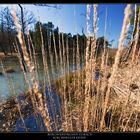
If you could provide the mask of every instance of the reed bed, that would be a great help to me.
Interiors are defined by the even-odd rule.
[[[26,74],[24,71],[22,66],[20,53],[18,50],[18,55],[19,61],[29,88],[29,96],[32,102],[32,106],[35,113],[39,113],[43,119],[47,131],[59,131],[70,132],[74,131],[83,132],[81,131],[88,132],[86,131],[95,132],[97,131],[102,132],[111,132],[140,131],[140,93],[140,64],[138,60],[139,52],[136,57],[136,49],[138,41],[139,28],[137,27],[135,41],[132,56],[126,63],[120,63],[121,57],[123,53],[123,44],[126,38],[126,37],[130,23],[130,17],[132,13],[132,5],[128,4],[125,9],[124,14],[124,19],[122,29],[120,36],[118,48],[116,52],[116,56],[114,58],[114,62],[113,66],[108,64],[110,53],[105,47],[104,43],[104,50],[101,57],[97,59],[97,45],[96,43],[97,39],[98,25],[97,21],[98,5],[87,5],[87,33],[86,48],[83,56],[81,57],[79,42],[78,41],[78,34],[76,41],[76,47],[73,51],[73,64],[75,64],[76,69],[73,73],[70,70],[69,53],[68,38],[65,44],[64,42],[64,38],[62,33],[62,44],[61,42],[59,33],[59,52],[56,51],[55,38],[54,34],[53,36],[55,54],[53,56],[51,53],[51,44],[49,44],[49,55],[51,66],[51,72],[49,72],[45,51],[44,45],[44,38],[43,38],[41,26],[40,27],[42,55],[43,64],[44,68],[44,77],[43,86],[42,90],[39,90],[39,84],[37,66],[37,62],[34,51],[33,56],[34,57],[30,57],[31,51],[29,55],[27,52],[26,47],[24,42],[24,38],[20,29],[15,11],[13,11],[13,17],[18,30],[18,37],[21,47],[23,51],[25,62],[29,71],[32,84],[30,84]],[[54,91],[60,96],[62,102],[59,102],[61,117],[58,118],[57,113],[56,107],[52,98],[51,102],[51,106],[50,109],[54,117],[54,127],[52,127],[51,116],[49,113],[48,101],[45,93],[46,91],[46,86],[44,85],[48,85],[49,96],[51,99],[51,92]],[[54,73],[54,64],[56,64],[58,69],[60,69],[61,73],[56,81],[54,78],[50,79],[50,78]],[[93,8],[93,23],[94,29],[92,34],[90,31],[90,15],[92,6]],[[80,66],[81,58],[84,57],[84,66],[81,70]],[[18,109],[20,116],[24,123],[24,120],[20,111],[20,107],[18,105]],[[95,78],[97,72],[99,72],[101,78],[97,79]],[[30,35],[28,41],[31,41],[33,47],[33,45]],[[61,119],[61,123],[57,120]],[[138,59],[134,59],[135,57]]]

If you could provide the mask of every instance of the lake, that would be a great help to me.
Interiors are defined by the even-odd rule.
[[[21,70],[18,58],[14,57],[6,57],[8,58],[4,58],[2,61],[4,68],[5,69],[12,69],[16,71],[12,73],[7,73],[6,76],[0,74],[0,101],[2,101],[6,99],[15,94],[18,95],[24,93],[26,90],[27,92],[28,87],[24,79],[24,76],[22,70]],[[61,72],[61,68],[57,68],[59,67],[55,65],[53,65],[54,69],[53,74],[51,71],[51,67],[50,63],[48,63],[49,73],[51,79],[56,79],[62,76],[64,74],[62,73]],[[38,63],[39,69],[38,68],[39,81],[43,81],[44,77],[42,61],[42,58],[39,54],[37,61],[38,59]],[[76,70],[76,65],[73,65],[73,59],[70,59],[69,66],[69,71],[71,72]],[[80,65],[81,69],[83,66],[83,61]],[[2,67],[0,64],[0,72],[2,72]],[[66,71],[68,71],[67,69],[66,67]],[[27,72],[27,76],[29,75]]]

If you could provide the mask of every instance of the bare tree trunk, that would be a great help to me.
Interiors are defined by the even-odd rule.
[[[25,35],[25,31],[24,20],[24,16],[23,7],[19,4],[18,4],[21,10],[21,23],[23,35]]]
[[[2,51],[6,57],[7,53],[4,48],[3,44],[0,43],[0,48],[1,46]]]
[[[26,27],[24,19],[25,15],[24,16],[23,6],[22,8],[21,4],[18,4],[21,10],[21,24],[23,35],[26,45],[28,54],[29,54],[29,47],[27,42],[26,44],[27,38],[25,34],[25,31]]]
[[[1,32],[2,30],[2,45],[0,42],[0,46],[5,56],[8,54],[5,49],[3,41],[4,41],[4,29],[3,25],[4,27],[3,19],[3,15],[2,17],[2,21],[1,22],[2,28]]]
[[[24,21],[24,17],[23,8],[20,4],[18,4],[21,10],[21,23],[23,35],[24,38],[25,32]],[[23,67],[25,72],[27,72],[25,64],[25,59],[24,61],[23,53],[21,49],[19,49],[21,54],[22,61]]]
[[[11,36],[10,38],[11,35],[9,30],[8,33],[8,41],[10,50],[11,56],[12,54],[12,48],[11,45],[12,47],[11,40]]]

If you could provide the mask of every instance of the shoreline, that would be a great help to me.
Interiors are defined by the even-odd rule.
[[[0,132],[26,132],[25,129],[26,128],[22,128],[24,124],[23,125],[23,121],[24,119],[25,124],[26,127],[29,132],[36,131],[44,131],[44,129],[42,129],[44,124],[43,121],[39,122],[39,124],[35,121],[39,119],[39,120],[42,119],[40,115],[35,111],[31,102],[31,97],[29,93],[27,92],[25,93],[24,93],[15,97],[10,97],[0,104]],[[50,94],[46,86],[46,91],[45,93],[47,97],[47,104],[49,113],[52,123],[54,123],[54,117],[59,116],[57,119],[61,122],[61,112],[61,106],[59,106],[61,100],[58,94],[52,88],[52,92],[51,90]],[[57,110],[57,113],[55,114],[51,114],[52,110]],[[20,107],[20,111],[19,113],[19,108],[17,107]],[[53,103],[53,109],[52,106],[52,101]],[[47,131],[46,129],[45,127],[45,131]],[[21,119],[21,114],[22,116],[22,118]],[[53,124],[52,127],[54,127]],[[59,125],[62,123],[58,124]],[[42,127],[39,126],[41,125]]]
[[[18,53],[11,53],[13,54],[9,53],[6,55],[5,56],[3,52],[0,52],[0,58],[9,57],[13,57],[17,56]],[[37,55],[41,55],[43,53],[34,53]]]

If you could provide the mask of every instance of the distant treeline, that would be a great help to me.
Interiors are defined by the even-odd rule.
[[[29,47],[32,53],[33,51],[33,47],[35,48],[35,52],[37,53],[41,53],[41,48],[43,43],[46,52],[51,53],[55,53],[55,51],[59,52],[60,49],[63,53],[63,49],[68,49],[69,53],[73,53],[73,51],[77,51],[77,48],[79,48],[80,53],[83,54],[85,50],[86,46],[86,39],[87,39],[83,31],[82,30],[83,35],[77,34],[73,35],[70,33],[59,32],[59,27],[55,28],[54,24],[52,22],[44,23],[35,20],[34,15],[31,13],[22,9],[22,6],[20,11],[18,11],[17,15],[19,18],[19,22],[22,28],[22,30],[26,44],[28,52],[29,52]],[[14,44],[18,44],[16,45],[18,46],[20,51],[21,51],[20,45],[19,45],[17,37],[16,27],[15,27],[13,18],[10,11],[8,7],[1,11],[0,16],[0,52],[2,52],[6,55],[9,53],[17,52],[17,49],[15,49]],[[99,53],[98,51],[99,54],[101,49],[102,49],[104,45],[109,46],[110,44],[106,39],[104,42],[104,37],[99,37],[97,40],[97,46]],[[35,28],[30,29],[27,27],[31,25]],[[42,33],[43,40],[41,39],[41,35]]]
[[[59,51],[59,49],[63,49],[63,45],[66,49],[66,46],[68,46],[70,51],[71,49],[77,45],[77,40],[80,47],[78,48],[84,48],[86,44],[86,37],[83,33],[83,35],[74,35],[72,37],[71,33],[60,33],[58,27],[54,28],[54,26],[52,22],[44,23],[39,22],[34,20],[34,15],[28,12],[29,11],[25,11],[23,16],[20,12],[18,13],[19,21],[21,25],[24,36],[26,43],[27,48],[29,49],[29,44],[32,50],[32,43],[33,43],[36,53],[41,53],[42,42],[46,50],[47,51],[54,51],[54,46],[55,46],[57,51]],[[16,51],[13,44],[14,43],[15,44],[19,44],[16,36],[17,34],[16,29],[12,16],[8,7],[1,11],[0,16],[0,52],[2,52],[6,55],[9,53],[17,52]],[[34,29],[27,31],[28,29],[28,25],[30,25],[34,26]],[[42,32],[43,39],[43,43],[41,40],[41,32]],[[29,38],[29,33],[30,35],[31,38]],[[22,20],[25,19],[25,21]],[[79,50],[82,51],[82,50],[83,49]],[[27,17],[27,21],[26,19]],[[41,30],[40,29],[41,26]]]
[[[44,46],[45,47],[47,52],[52,51],[50,52],[54,52],[56,47],[56,51],[59,52],[59,50],[62,50],[63,52],[63,48],[68,48],[69,51],[72,52],[74,47],[75,49],[78,43],[80,51],[81,52],[83,51],[86,45],[86,36],[84,34],[82,35],[77,34],[72,36],[71,33],[69,33],[59,32],[59,28],[58,27],[54,28],[54,26],[52,22],[44,23],[38,22],[35,24],[35,28],[33,32],[33,30],[31,31],[30,29],[30,34],[33,41],[34,46],[37,51],[37,52],[41,52],[41,48],[42,42]],[[41,40],[41,33],[42,31],[43,41],[43,42]],[[40,31],[40,27],[41,25],[41,29]]]

